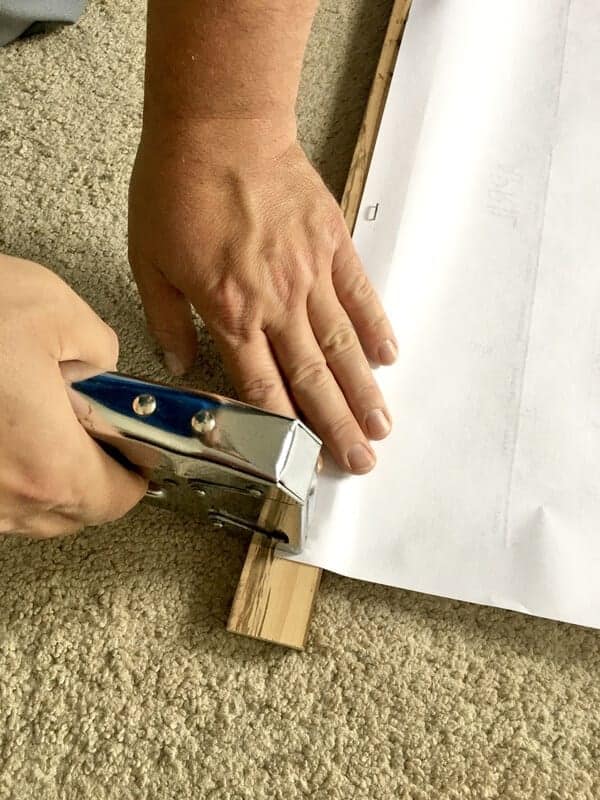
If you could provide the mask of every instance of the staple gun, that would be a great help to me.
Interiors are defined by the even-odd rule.
[[[105,373],[72,383],[71,387],[84,402],[84,412],[77,414],[86,430],[114,456],[150,480],[145,502],[190,514],[219,528],[228,527],[264,534],[291,552],[300,552],[304,545],[315,498],[317,467],[322,442],[303,422],[217,395],[145,381],[115,373]]]

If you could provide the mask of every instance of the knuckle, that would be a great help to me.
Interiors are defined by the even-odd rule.
[[[386,331],[389,327],[389,322],[387,316],[384,311],[381,311],[371,316],[365,321],[364,326],[366,330],[377,333],[381,331]]]
[[[338,247],[351,236],[340,208],[336,203],[330,214],[329,230],[331,235],[331,242],[334,247]]]
[[[326,423],[324,427],[324,432],[325,438],[329,440],[340,441],[350,438],[353,433],[356,439],[356,423],[353,417],[349,413],[342,416],[333,418]]]
[[[325,336],[321,344],[322,349],[325,356],[328,361],[335,359],[348,353],[355,349],[357,344],[357,338],[356,333],[352,325],[348,322],[342,322],[335,327],[332,331]]]
[[[290,379],[290,384],[294,390],[303,389],[308,386],[312,389],[320,390],[329,382],[330,372],[324,359],[311,361],[298,365],[292,372]]]
[[[27,475],[22,477],[17,488],[15,493],[19,504],[30,508],[32,507],[40,511],[48,511],[53,509],[61,500],[62,490],[55,478],[45,473],[38,473],[32,472]]]
[[[180,324],[180,320],[166,321],[158,321],[147,316],[147,330],[151,341],[159,346],[162,350],[166,350],[180,355],[183,349],[184,354],[189,353],[190,360],[193,360],[197,340],[192,336],[188,338],[187,330]]]
[[[375,293],[371,283],[365,273],[361,270],[356,273],[352,278],[349,283],[345,293],[346,302],[354,306],[364,305],[374,299]]]
[[[313,219],[312,226],[314,233],[312,237],[314,252],[326,258],[331,262],[335,252],[347,231],[343,218],[340,217],[339,210],[336,206],[333,210],[327,208],[323,211],[317,210]]]
[[[208,296],[209,306],[206,310],[209,316],[216,318],[227,330],[241,330],[248,326],[252,317],[253,297],[253,292],[243,287],[235,280],[228,277],[223,277],[210,292]]]
[[[228,277],[222,277],[212,290],[210,299],[212,304],[220,311],[224,311],[234,313],[240,310],[245,304],[245,296],[238,282]]]
[[[74,480],[70,480],[67,476],[73,472],[72,465],[66,464],[66,459],[62,460],[54,457],[51,464],[40,467],[30,468],[20,474],[14,493],[20,506],[34,509],[38,512],[43,512],[60,509],[70,510],[76,507],[76,494]]]
[[[295,253],[293,258],[280,259],[278,263],[269,265],[267,277],[269,293],[280,308],[289,310],[304,303],[315,283],[318,272],[317,262],[311,256]]]
[[[307,270],[302,267],[296,270],[278,267],[271,269],[269,277],[276,301],[284,308],[288,309],[294,307],[299,301],[302,296],[306,294],[310,281],[310,277],[307,273]]]
[[[260,377],[242,381],[240,388],[240,393],[242,397],[247,403],[258,406],[266,406],[277,395],[280,389],[280,385],[274,378],[264,377]]]
[[[163,344],[175,339],[174,333],[173,329],[162,322],[158,323],[147,315],[147,328],[150,336],[157,341]]]
[[[365,382],[353,388],[353,393],[356,404],[361,408],[369,410],[383,402],[380,391],[377,385],[372,379],[367,378]]]

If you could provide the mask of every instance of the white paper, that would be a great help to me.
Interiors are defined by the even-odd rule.
[[[376,372],[395,419],[393,434],[377,447],[378,465],[368,477],[342,477],[331,472],[322,476],[308,547],[298,559],[352,577],[588,625],[600,626],[600,0],[414,0],[386,107],[355,234],[356,245],[393,321],[400,345],[399,365]],[[369,207],[379,204],[376,221],[367,221]]]

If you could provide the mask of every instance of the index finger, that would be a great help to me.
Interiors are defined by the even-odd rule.
[[[296,417],[297,413],[287,391],[283,378],[271,350],[269,342],[264,332],[258,328],[242,337],[231,336],[211,328],[211,333],[223,358],[225,368],[232,379],[241,399],[245,402],[285,416]]]
[[[70,474],[64,477],[71,482],[70,497],[75,501],[54,510],[75,521],[80,521],[86,525],[97,525],[115,520],[123,516],[135,506],[145,495],[148,483],[142,476],[124,467],[108,455],[96,441],[92,439],[73,414],[72,427],[65,431],[65,441],[72,442],[70,453]]]

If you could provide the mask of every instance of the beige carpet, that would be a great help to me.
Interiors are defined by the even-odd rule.
[[[0,798],[236,798],[401,799],[534,798],[556,800],[600,797],[600,635],[588,630],[325,576],[306,653],[300,654],[228,635],[223,628],[244,556],[245,542],[233,536],[219,536],[164,513],[139,509],[123,522],[67,540],[36,543],[6,539],[0,542]],[[142,0],[95,0],[79,26],[0,50],[0,249],[51,264],[120,332],[123,370],[163,379],[163,371],[143,331],[142,313],[125,259],[125,193],[140,120],[144,20]],[[390,4],[389,0],[324,0],[308,53],[301,100],[302,136],[335,191],[341,188]],[[193,380],[215,390],[229,389],[208,342]]]

